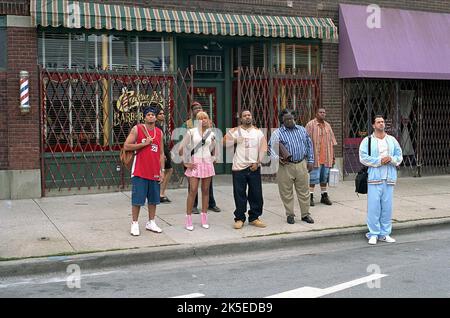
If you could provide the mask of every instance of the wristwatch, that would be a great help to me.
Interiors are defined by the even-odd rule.
[[[162,172],[165,172],[165,169],[161,169]]]

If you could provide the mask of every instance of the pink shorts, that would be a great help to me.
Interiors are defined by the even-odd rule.
[[[192,168],[187,168],[184,174],[188,177],[202,178],[206,178],[214,176],[215,174],[214,166],[212,162],[208,159],[204,159],[200,158],[192,157],[192,161],[195,165],[195,167],[191,169]]]

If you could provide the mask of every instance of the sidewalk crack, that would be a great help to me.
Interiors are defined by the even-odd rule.
[[[77,251],[68,239],[60,230],[56,225],[45,212],[44,210],[35,199],[32,199],[32,200],[39,208],[42,212],[47,218],[55,228],[67,242],[70,246],[75,253]]]

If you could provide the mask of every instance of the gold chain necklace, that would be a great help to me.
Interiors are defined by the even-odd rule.
[[[145,123],[144,126],[147,132],[148,136],[149,136],[152,138],[152,142],[155,138],[156,136],[156,125],[153,129],[154,133],[154,135],[155,136],[151,137],[146,125]]]

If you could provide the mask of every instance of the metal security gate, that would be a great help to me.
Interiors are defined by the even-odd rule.
[[[320,73],[296,72],[289,71],[285,73],[270,71],[260,68],[239,68],[237,76],[233,83],[233,87],[235,99],[233,101],[233,112],[235,116],[235,120],[234,124],[237,125],[240,110],[247,109],[251,111],[258,127],[268,129],[270,135],[270,130],[279,127],[278,114],[281,109],[288,108],[294,109],[298,112],[300,125],[304,125],[313,118],[316,111],[320,106]]]
[[[284,72],[269,71],[261,68],[239,68],[237,76],[233,83],[233,109],[234,119],[233,126],[238,125],[240,111],[246,109],[251,110],[256,125],[266,134],[267,140],[269,140],[272,131],[280,126],[278,115],[279,111],[285,108],[295,109],[298,114],[298,123],[304,126],[313,118],[317,110],[321,105],[321,72],[295,72],[290,71]],[[271,174],[264,174],[263,179],[267,181],[274,181],[276,175],[271,172]]]
[[[119,158],[120,149],[133,126],[143,120],[143,108],[151,104],[157,104],[165,109],[167,123],[172,131],[175,127],[179,127],[187,117],[189,96],[193,94],[193,84],[192,69],[182,70],[172,73],[154,73],[130,72],[124,73],[111,71],[105,72],[97,70],[89,72],[73,71],[51,71],[43,68],[40,72],[41,94],[42,160],[42,186],[44,195],[54,191],[81,189],[126,189],[129,184],[130,172],[122,167]],[[173,180],[181,179],[181,173],[174,170]]]
[[[354,174],[361,168],[358,151],[361,140],[372,132],[371,118],[377,114],[385,115],[386,125],[386,131],[397,138],[403,150],[403,161],[400,167],[400,175],[419,176],[427,174],[446,174],[450,172],[450,81],[412,80],[372,79],[351,79],[343,81],[343,104],[344,124],[343,131],[344,175]]]

